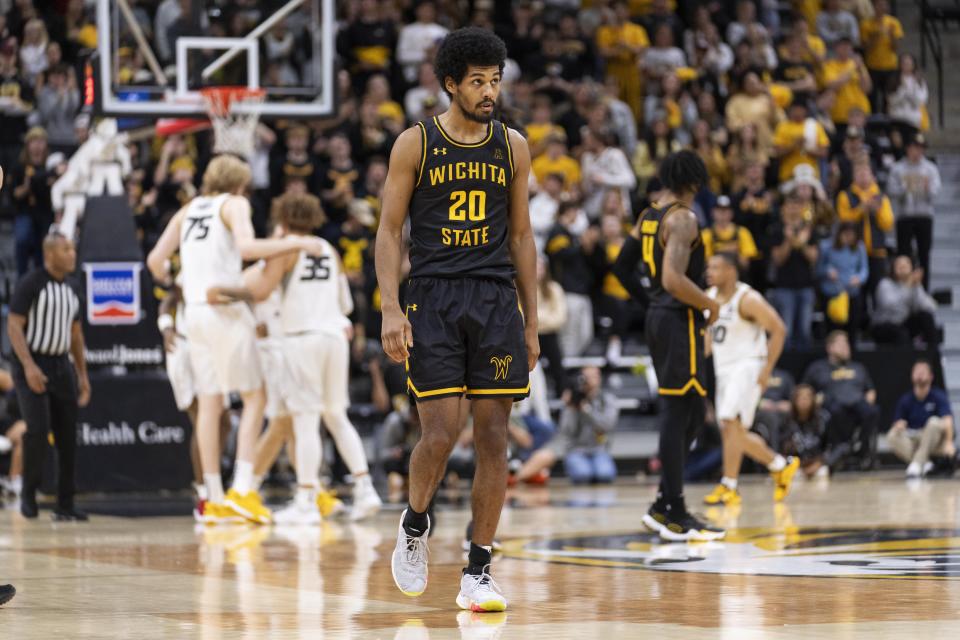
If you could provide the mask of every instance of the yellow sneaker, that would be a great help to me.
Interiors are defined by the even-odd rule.
[[[327,518],[339,514],[345,510],[345,505],[336,495],[335,491],[319,490],[316,497],[316,503],[322,517]]]
[[[202,506],[194,513],[197,521],[209,525],[242,524],[246,522],[245,518],[241,516],[231,508],[225,505],[211,502],[204,502]]]
[[[794,477],[800,466],[800,460],[796,457],[791,457],[787,459],[787,464],[781,471],[771,473],[775,482],[774,499],[777,502],[784,500],[788,494]]]
[[[708,505],[722,505],[729,506],[741,504],[741,498],[739,492],[733,489],[730,489],[721,483],[717,485],[711,493],[704,497],[704,503]]]
[[[261,524],[270,524],[272,521],[272,512],[263,505],[260,495],[254,490],[242,495],[234,489],[230,489],[226,496],[224,505],[250,522]]]

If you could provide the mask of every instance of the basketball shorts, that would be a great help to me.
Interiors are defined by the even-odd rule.
[[[283,352],[289,374],[289,381],[285,396],[287,407],[291,413],[319,413],[326,409],[340,408],[345,409],[349,406],[348,382],[349,376],[349,343],[342,332],[331,331],[290,335],[283,337]]]
[[[257,350],[261,368],[263,373],[266,396],[264,415],[269,419],[283,416],[289,413],[285,400],[285,395],[290,387],[290,377],[282,346],[282,338],[278,336],[270,336],[257,339]]]
[[[406,295],[406,314],[412,326],[413,344],[407,363],[408,387],[418,401],[466,394],[470,398],[504,397],[518,400],[527,397],[530,390],[524,336],[524,325],[516,290],[512,285],[494,280],[474,278],[447,279],[439,278],[415,278],[410,281]]]
[[[175,339],[175,347],[173,352],[166,353],[165,367],[177,407],[181,411],[186,411],[192,404],[196,396],[194,379],[189,350],[189,344],[183,336],[177,335]]]
[[[739,419],[741,423],[748,429],[752,427],[756,413],[762,394],[761,388],[756,382],[766,362],[758,359],[752,359],[737,363],[731,366],[716,370],[716,416],[718,421]]]
[[[195,392],[199,395],[225,394],[231,392],[242,393],[259,389],[263,384],[260,361],[256,348],[255,320],[251,309],[243,302],[227,305],[189,305],[186,311],[186,336],[190,346],[189,353],[194,376]]]
[[[657,376],[660,396],[682,396],[692,392],[706,397],[704,362],[704,345],[705,321],[701,313],[690,308],[678,309],[659,307],[652,307],[647,310],[645,322],[646,339]]]

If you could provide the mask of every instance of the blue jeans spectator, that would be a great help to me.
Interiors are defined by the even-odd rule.
[[[26,213],[15,216],[14,225],[15,253],[18,276],[24,275],[32,266],[39,267],[43,265],[42,234],[38,232],[34,218]]]
[[[611,483],[615,480],[617,471],[614,461],[608,451],[604,449],[594,449],[590,450],[579,449],[569,452],[564,459],[564,466],[566,474],[574,484],[601,483]]]
[[[526,461],[532,453],[540,449],[552,440],[556,432],[556,428],[553,423],[540,419],[535,414],[531,413],[523,416],[523,421],[533,440],[531,447],[519,452],[519,459]]]
[[[780,288],[768,289],[767,296],[785,323],[787,331],[787,346],[791,348],[798,348],[805,349],[810,347],[812,342],[812,319],[815,301],[815,290],[811,287],[798,289]]]

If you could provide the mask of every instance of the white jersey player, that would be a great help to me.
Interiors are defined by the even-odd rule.
[[[277,287],[281,289],[279,322],[283,337],[281,342],[287,383],[283,393],[285,406],[293,417],[298,490],[292,505],[277,514],[277,522],[308,524],[320,519],[316,502],[321,454],[319,423],[322,417],[355,481],[352,519],[361,519],[379,510],[382,502],[373,487],[361,439],[347,417],[348,395],[349,343],[346,333],[352,329],[347,315],[353,307],[348,284],[335,249],[322,239],[323,250],[314,255],[302,252],[269,260],[262,270],[249,270],[244,289],[217,287],[214,294],[233,299],[265,300]],[[322,221],[320,202],[314,195],[287,194],[275,200],[273,218],[286,238],[307,237]]]
[[[757,407],[774,367],[782,352],[786,333],[785,325],[775,311],[762,296],[748,285],[739,281],[736,255],[719,253],[711,258],[707,266],[708,295],[719,303],[719,316],[710,328],[706,343],[708,352],[712,351],[716,382],[715,406],[723,443],[723,477],[720,484],[704,498],[707,504],[735,505],[741,501],[737,488],[740,465],[744,454],[770,469],[776,485],[774,498],[779,501],[786,497],[793,477],[799,466],[799,460],[794,458],[788,460],[770,449],[760,436],[751,431]]]
[[[209,500],[200,516],[206,522],[232,521],[239,517],[258,523],[270,523],[272,514],[263,505],[253,486],[253,462],[256,439],[261,426],[265,400],[262,374],[255,346],[255,322],[249,307],[240,303],[218,304],[221,300],[208,298],[208,290],[215,284],[242,284],[242,262],[305,250],[317,255],[322,248],[315,239],[301,238],[258,240],[254,238],[249,201],[242,196],[251,180],[249,165],[235,157],[226,155],[213,158],[204,173],[201,196],[194,199],[174,215],[146,262],[151,272],[159,282],[169,282],[169,259],[179,247],[186,320],[183,328],[190,347],[190,359],[198,405],[197,429],[201,463]],[[223,395],[232,391],[241,393],[243,408],[237,439],[237,457],[233,487],[224,495],[220,473],[219,419],[223,409]]]

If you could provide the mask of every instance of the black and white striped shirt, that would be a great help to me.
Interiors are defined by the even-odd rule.
[[[33,354],[56,356],[65,355],[70,351],[72,324],[77,320],[80,309],[80,301],[74,290],[67,282],[54,280],[44,267],[33,271],[24,276],[17,285],[10,306],[10,312],[27,317],[25,334],[28,347]]]

